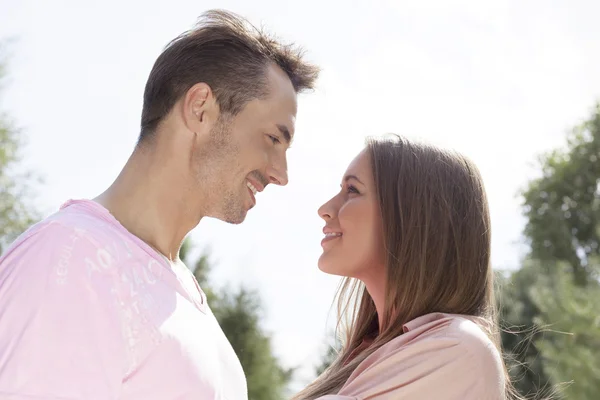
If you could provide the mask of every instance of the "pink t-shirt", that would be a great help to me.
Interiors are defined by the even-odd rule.
[[[432,399],[439,400],[504,400],[504,377],[502,363],[499,353],[493,344],[477,324],[465,316],[433,313],[415,319],[404,325],[405,333],[384,345],[364,360],[352,374],[338,394],[323,396],[316,400],[402,400]]]
[[[247,400],[246,381],[239,360],[218,324],[192,274],[182,264],[174,265],[124,228],[106,209],[93,201],[70,201],[61,207],[60,211],[29,229],[0,257],[0,398],[15,400],[101,400],[117,399],[126,400]]]

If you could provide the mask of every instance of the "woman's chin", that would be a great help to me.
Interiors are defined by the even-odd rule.
[[[322,272],[330,274],[331,272],[329,266],[330,268],[330,262],[328,262],[326,253],[324,253],[319,257],[317,265],[318,267]]]
[[[325,273],[333,275],[341,276],[345,276],[345,274],[339,269],[341,268],[336,268],[336,263],[332,262],[334,260],[332,260],[328,258],[326,253],[323,253],[320,257],[317,264],[319,269],[320,270]]]

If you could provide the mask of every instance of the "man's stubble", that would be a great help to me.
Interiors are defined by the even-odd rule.
[[[240,171],[239,159],[240,149],[233,141],[230,121],[219,118],[209,135],[209,143],[196,156],[194,162],[196,166],[198,183],[203,190],[207,191],[207,215],[234,224],[239,224],[244,220],[246,213],[243,196],[243,181],[238,182],[239,177],[234,174]]]

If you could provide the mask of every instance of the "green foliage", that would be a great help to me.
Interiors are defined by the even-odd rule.
[[[528,260],[520,269],[506,277],[498,276],[499,282],[497,286],[496,297],[500,313],[501,339],[505,357],[513,385],[520,394],[533,398],[541,398],[544,393],[551,388],[552,383],[545,373],[543,364],[535,340],[540,336],[539,327],[534,322],[534,318],[540,313],[531,296],[531,288],[537,284],[542,268],[538,263]]]
[[[590,119],[577,127],[569,134],[567,148],[553,151],[541,157],[540,161],[542,173],[541,177],[532,181],[523,193],[524,205],[524,213],[528,220],[524,233],[531,247],[531,257],[543,261],[562,261],[570,265],[576,284],[584,286],[590,273],[589,258],[600,254],[600,198],[599,194],[600,172],[600,105],[597,105]]]
[[[270,338],[260,327],[261,304],[257,293],[242,288],[236,292],[224,292],[218,299],[213,309],[216,317],[238,356],[246,374],[248,385],[248,391],[249,399],[256,400],[279,400],[283,398],[285,389],[292,376],[293,370],[282,368],[273,354]]]
[[[0,112],[0,255],[4,247],[11,243],[15,238],[25,230],[39,218],[39,214],[32,205],[32,177],[30,173],[20,171],[21,163],[21,152],[25,141],[22,133],[5,113]],[[0,43],[0,81],[4,77],[6,57],[4,47]]]
[[[537,325],[548,328],[536,342],[541,354],[547,375],[557,384],[571,383],[564,388],[565,399],[591,399],[600,397],[600,335],[600,285],[597,280],[592,280],[584,287],[580,287],[575,284],[573,276],[566,267],[557,267],[550,273],[540,277],[540,283],[532,289],[532,299],[541,312],[533,319]],[[598,262],[589,264],[589,272],[599,271]]]
[[[209,278],[211,267],[208,254],[204,253],[194,262],[190,262],[191,242],[186,238],[180,251],[180,258],[187,261],[187,265],[193,265],[192,271],[207,297],[207,301],[220,325],[240,360],[247,379],[249,400],[278,400],[283,399],[286,388],[292,377],[293,370],[283,368],[273,353],[270,336],[261,328],[262,305],[258,293],[242,288],[236,291],[230,290],[217,290],[211,286]]]
[[[598,343],[598,282],[594,260],[598,258],[600,239],[600,106],[596,106],[590,118],[569,133],[566,148],[552,151],[540,157],[541,176],[531,181],[523,192],[523,210],[527,221],[524,232],[525,238],[530,246],[530,254],[520,269],[510,276],[500,290],[500,306],[503,325],[507,331],[502,334],[503,348],[512,359],[510,371],[520,394],[540,397],[555,389],[563,388],[567,382],[575,381],[564,392],[568,399],[588,399],[600,396],[597,385],[598,365],[590,359],[600,360],[600,347]]]

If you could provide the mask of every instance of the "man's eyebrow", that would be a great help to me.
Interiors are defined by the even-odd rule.
[[[277,127],[284,137],[284,138],[288,145],[292,145],[291,144],[293,138],[288,129],[285,125],[280,124],[276,124]]]

